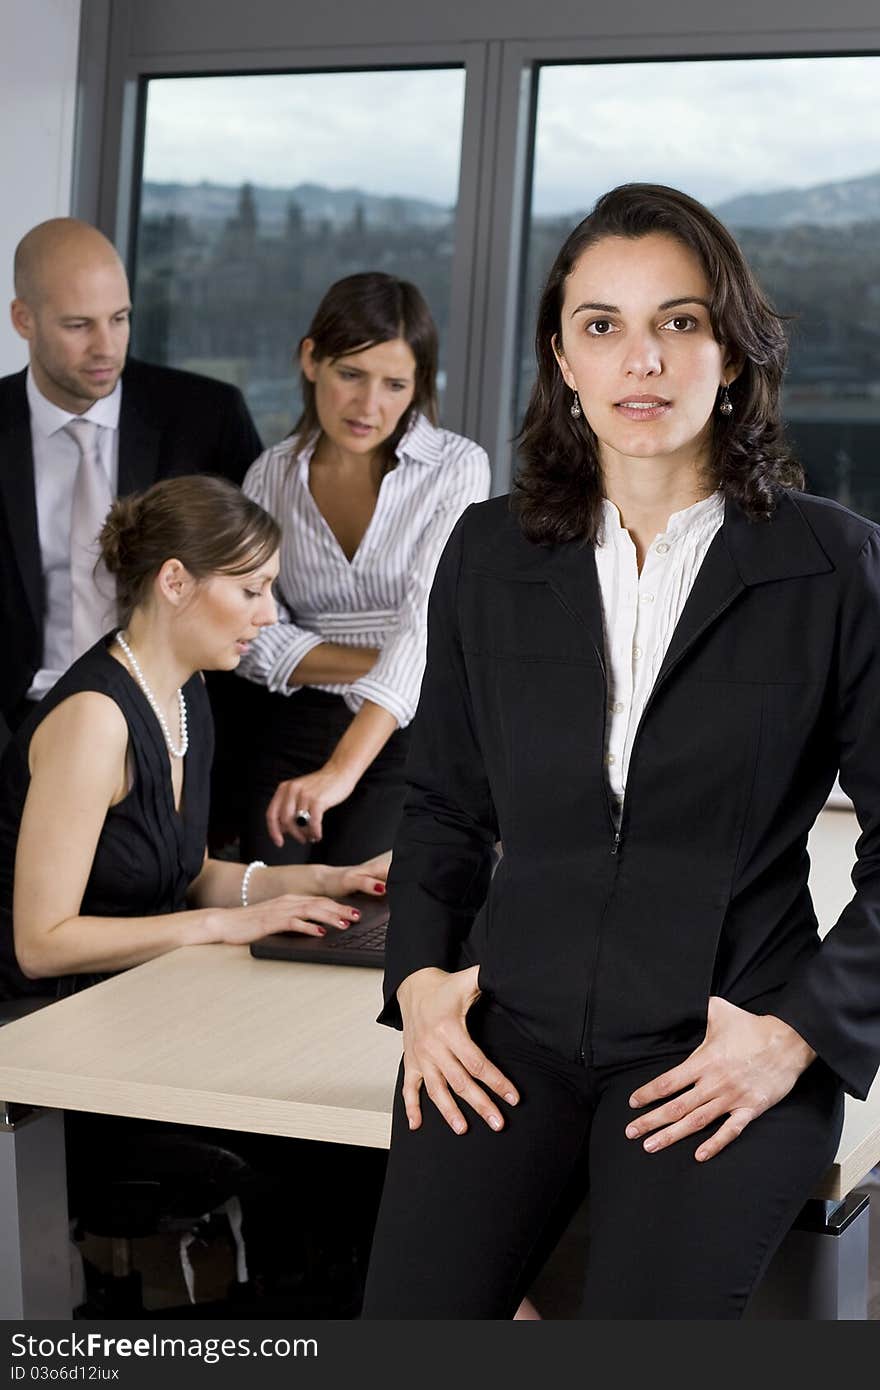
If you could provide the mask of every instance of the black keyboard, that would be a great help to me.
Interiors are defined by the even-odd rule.
[[[336,929],[329,931],[322,941],[323,946],[339,950],[352,949],[370,949],[383,950],[385,945],[386,931],[386,925],[380,925],[360,930],[354,926],[345,930]]]

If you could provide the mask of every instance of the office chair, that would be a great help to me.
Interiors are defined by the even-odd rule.
[[[242,1224],[242,1206],[259,1185],[259,1174],[223,1133],[107,1117],[79,1115],[69,1117],[68,1177],[70,1208],[75,1220],[75,1239],[89,1235],[110,1238],[112,1269],[106,1277],[89,1270],[86,1299],[77,1315],[143,1316],[143,1275],[134,1267],[132,1242],[138,1238],[166,1234],[177,1235],[180,1265],[190,1304],[196,1304],[193,1272],[188,1247],[221,1218],[227,1224],[235,1249],[236,1272],[232,1290],[245,1288],[249,1280]]]

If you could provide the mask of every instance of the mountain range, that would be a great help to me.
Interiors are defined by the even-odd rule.
[[[796,225],[842,226],[864,221],[880,220],[880,172],[854,179],[822,183],[805,188],[793,188],[758,194],[744,194],[723,202],[713,209],[725,223],[733,227],[762,228],[783,228]]]
[[[367,226],[400,225],[429,229],[448,225],[454,213],[453,208],[417,198],[371,194],[356,188],[334,189],[314,183],[303,183],[287,188],[251,185],[260,231],[280,236],[286,224],[289,205],[296,203],[306,224],[315,225],[327,221],[336,229],[351,225],[359,207]],[[241,185],[227,185],[205,181],[193,184],[144,182],[143,186],[142,216],[154,218],[171,214],[188,218],[194,227],[204,230],[215,230],[238,212]]]
[[[429,230],[448,226],[455,209],[423,199],[372,194],[356,188],[334,189],[314,183],[302,183],[286,189],[252,185],[259,228],[264,234],[281,235],[285,227],[289,206],[295,202],[308,226],[327,222],[335,230],[351,226],[360,208],[366,227],[405,226]],[[746,193],[721,202],[714,209],[724,222],[735,228],[778,229],[805,224],[828,227],[880,220],[880,172],[857,178],[760,193]],[[144,182],[142,215],[152,218],[171,214],[187,218],[195,228],[213,232],[237,213],[241,187],[204,181],[196,184]]]

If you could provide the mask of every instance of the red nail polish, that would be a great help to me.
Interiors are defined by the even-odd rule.
[[[352,918],[357,921],[361,915],[358,910],[354,909],[352,912]]]
[[[318,927],[318,935],[322,936],[326,936],[326,927]]]
[[[385,885],[381,883],[374,883],[374,891],[377,893],[384,893],[385,889]]]

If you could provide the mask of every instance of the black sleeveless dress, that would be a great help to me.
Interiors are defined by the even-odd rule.
[[[0,999],[49,994],[63,996],[104,977],[84,974],[30,981],[20,971],[14,955],[12,914],[14,863],[18,832],[29,784],[28,751],[31,738],[43,719],[64,699],[80,691],[97,691],[113,699],[127,720],[133,769],[133,785],[122,801],[107,811],[80,909],[81,914],[119,918],[166,914],[186,908],[185,893],[202,868],[208,823],[210,771],[213,749],[213,724],[203,679],[197,672],[184,686],[189,732],[180,813],[175,810],[169,758],[161,728],[143,692],[128,672],[107,650],[115,634],[108,634],[74,663],[19,728],[0,758]]]

